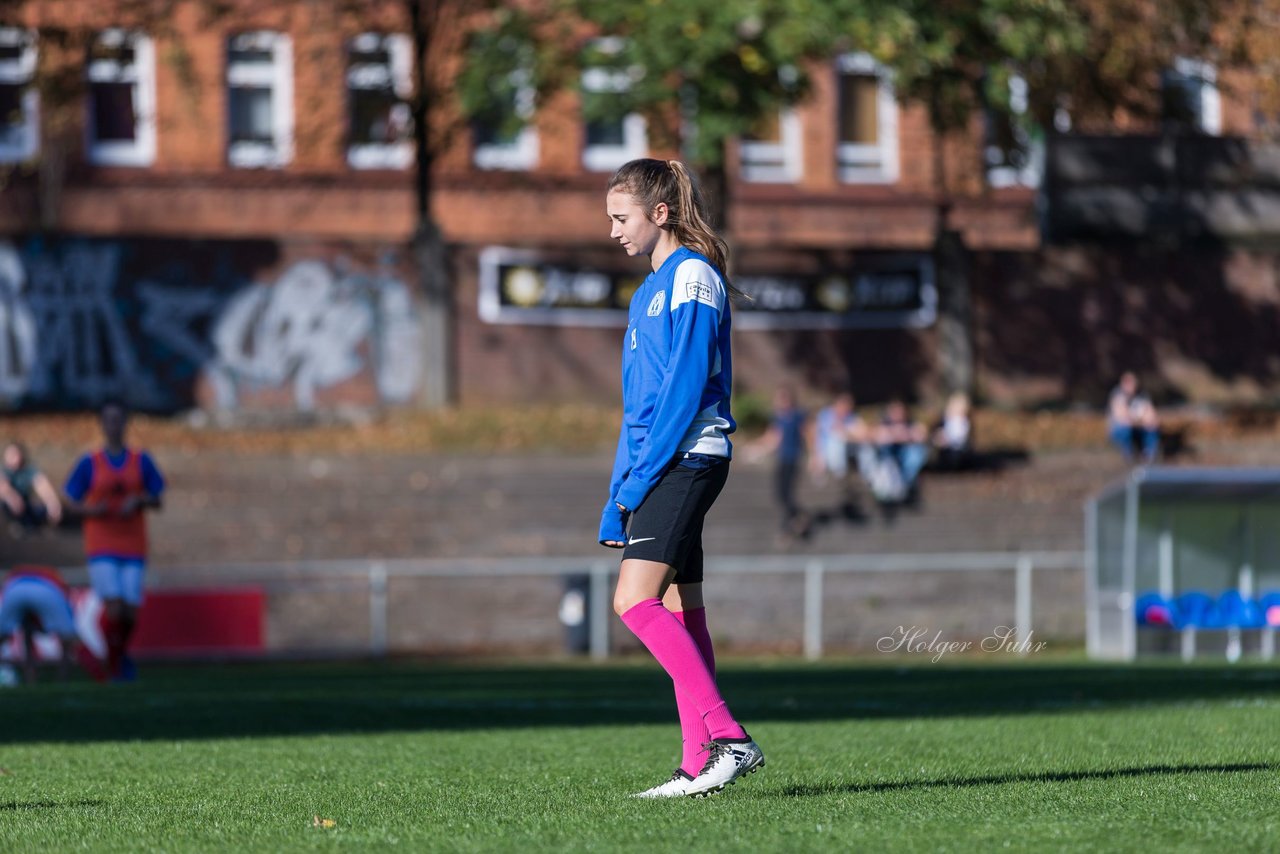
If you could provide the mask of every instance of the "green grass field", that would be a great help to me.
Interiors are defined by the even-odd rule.
[[[625,795],[665,779],[679,758],[678,734],[669,682],[649,661],[602,666],[391,663],[153,666],[132,686],[54,685],[0,691],[0,851],[595,850],[599,851],[1178,850],[1275,850],[1280,844],[1276,804],[1280,788],[1280,668],[1248,665],[1104,667],[1072,662],[942,664],[878,660],[874,663],[731,662],[721,669],[724,693],[768,755],[767,767],[714,799],[641,802]]]

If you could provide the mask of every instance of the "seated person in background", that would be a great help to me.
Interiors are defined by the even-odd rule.
[[[5,638],[17,631],[22,630],[25,650],[24,663],[24,682],[31,684],[35,677],[35,662],[34,633],[43,632],[57,636],[61,642],[62,656],[59,666],[59,679],[68,678],[70,662],[74,657],[95,680],[102,681],[106,673],[95,658],[80,644],[74,621],[68,586],[55,568],[35,566],[18,566],[6,575],[0,588],[0,638]]]
[[[897,465],[905,498],[913,495],[918,475],[928,458],[928,432],[925,427],[911,417],[904,402],[900,399],[893,399],[886,406],[881,420],[873,435],[880,461],[890,460]]]
[[[24,447],[19,442],[10,442],[5,446],[0,462],[0,502],[6,515],[27,531],[47,524],[55,526],[62,520],[62,505],[57,492],[47,477],[31,463]]]
[[[1142,392],[1136,375],[1129,370],[1122,374],[1118,385],[1110,394],[1108,406],[1108,436],[1120,449],[1126,461],[1132,462],[1136,448],[1140,448],[1144,462],[1151,463],[1156,460],[1159,450],[1160,437],[1158,413],[1150,399]]]
[[[969,396],[962,392],[954,392],[948,399],[941,418],[933,432],[933,445],[937,450],[939,467],[946,470],[957,470],[967,467],[971,461],[973,451]]]
[[[820,479],[827,475],[842,481],[848,475],[850,458],[855,456],[856,446],[868,440],[868,432],[865,424],[855,411],[854,397],[846,392],[838,395],[831,404],[819,411],[813,420],[810,463],[811,474]]]

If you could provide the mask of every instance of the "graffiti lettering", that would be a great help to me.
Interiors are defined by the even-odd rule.
[[[68,398],[83,401],[99,401],[109,396],[127,396],[137,405],[150,406],[158,403],[150,385],[137,385],[141,373],[129,335],[114,300],[119,249],[115,244],[71,244],[60,254],[37,254],[28,259],[29,286],[27,300],[37,322],[38,350],[27,393],[36,398]]]
[[[26,392],[36,356],[36,335],[35,318],[22,295],[25,285],[25,271],[17,252],[8,244],[0,244],[0,401],[22,397]]]
[[[221,408],[235,408],[240,385],[247,383],[276,388],[290,384],[297,407],[304,410],[314,409],[316,390],[354,378],[364,367],[361,351],[367,351],[382,399],[401,403],[410,397],[420,375],[416,361],[419,334],[407,288],[396,279],[339,273],[323,262],[305,261],[294,264],[273,284],[257,284],[236,294],[219,318],[211,335],[216,357],[205,369]]]
[[[296,408],[313,409],[319,390],[358,378],[375,386],[378,400],[394,403],[410,401],[420,381],[420,330],[409,288],[383,262],[376,273],[356,272],[348,262],[307,259],[290,264],[275,280],[252,280],[251,274],[230,272],[237,245],[201,246],[202,253],[216,253],[216,280],[197,278],[194,262],[179,259],[164,266],[136,244],[107,241],[77,241],[47,246],[34,242],[24,250],[0,242],[0,405],[13,407],[30,400],[69,406],[91,404],[116,395],[142,407],[173,408],[188,404],[197,376],[206,378],[218,407],[235,409],[252,388],[287,389]],[[184,245],[161,247],[158,256],[181,256]]]

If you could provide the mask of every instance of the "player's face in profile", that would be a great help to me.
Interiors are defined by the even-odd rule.
[[[606,201],[607,213],[611,223],[610,237],[619,242],[629,256],[651,255],[662,235],[662,229],[653,222],[631,194],[621,190],[615,190],[608,193]]]

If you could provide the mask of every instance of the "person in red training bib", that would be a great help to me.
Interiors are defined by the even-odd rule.
[[[101,423],[105,447],[80,457],[64,488],[72,509],[83,517],[84,542],[91,587],[103,602],[103,630],[108,650],[108,666],[115,679],[132,680],[135,668],[126,651],[142,601],[148,546],[146,513],[160,508],[165,481],[150,454],[125,446],[128,411],[122,403],[110,400],[101,407]]]
[[[98,662],[78,640],[68,586],[56,569],[50,567],[23,565],[13,568],[0,582],[0,638],[6,638],[17,631],[22,630],[25,654],[24,667],[24,683],[31,684],[35,679],[35,664],[34,633],[43,632],[57,636],[61,642],[62,656],[59,667],[59,677],[64,680],[68,677],[70,662],[74,657],[95,680],[101,681],[105,676]]]

